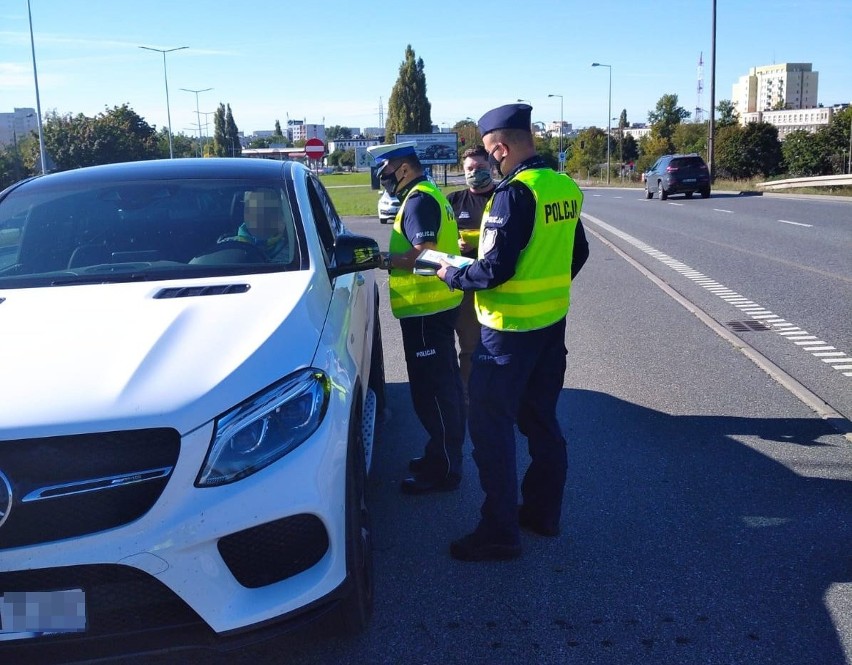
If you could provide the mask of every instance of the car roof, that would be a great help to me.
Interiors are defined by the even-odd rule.
[[[42,186],[69,185],[78,185],[87,181],[99,182],[162,179],[291,179],[299,171],[308,171],[305,167],[297,162],[244,158],[187,158],[183,159],[164,159],[117,163],[87,167],[35,177],[20,183],[22,189],[38,188]]]

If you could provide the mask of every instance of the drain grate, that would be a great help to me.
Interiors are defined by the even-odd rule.
[[[771,330],[771,327],[761,321],[755,320],[746,320],[744,321],[730,321],[725,324],[735,332],[747,332],[754,331],[759,332]]]

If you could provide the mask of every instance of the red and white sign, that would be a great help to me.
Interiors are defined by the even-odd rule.
[[[325,153],[325,146],[322,140],[315,138],[311,138],[306,141],[304,149],[307,157],[311,159],[321,159]]]

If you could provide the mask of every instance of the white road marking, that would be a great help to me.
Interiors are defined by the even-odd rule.
[[[814,225],[802,223],[779,219],[778,222],[788,224],[800,226],[805,227],[811,227]]]
[[[825,363],[832,364],[835,370],[852,370],[852,356],[842,351],[828,351],[834,348],[820,338],[791,323],[755,302],[743,297],[724,285],[678,260],[650,246],[638,239],[592,216],[584,214],[584,218],[626,241],[630,244],[669,267],[743,312],[762,322],[779,335],[789,340]],[[852,372],[842,371],[843,376],[852,377]],[[812,226],[793,222],[785,222],[805,226]],[[810,345],[822,345],[816,347]]]
[[[732,210],[719,209],[715,209],[714,207],[713,211],[730,214],[734,214]]]

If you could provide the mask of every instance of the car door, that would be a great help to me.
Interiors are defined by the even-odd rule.
[[[334,337],[333,343],[339,354],[349,355],[365,379],[368,373],[369,346],[372,342],[372,330],[374,306],[372,287],[374,280],[372,273],[353,273],[334,277],[332,285],[332,297],[324,336]],[[327,269],[333,264],[335,238],[346,231],[323,185],[313,176],[308,176],[308,194],[322,245]]]

